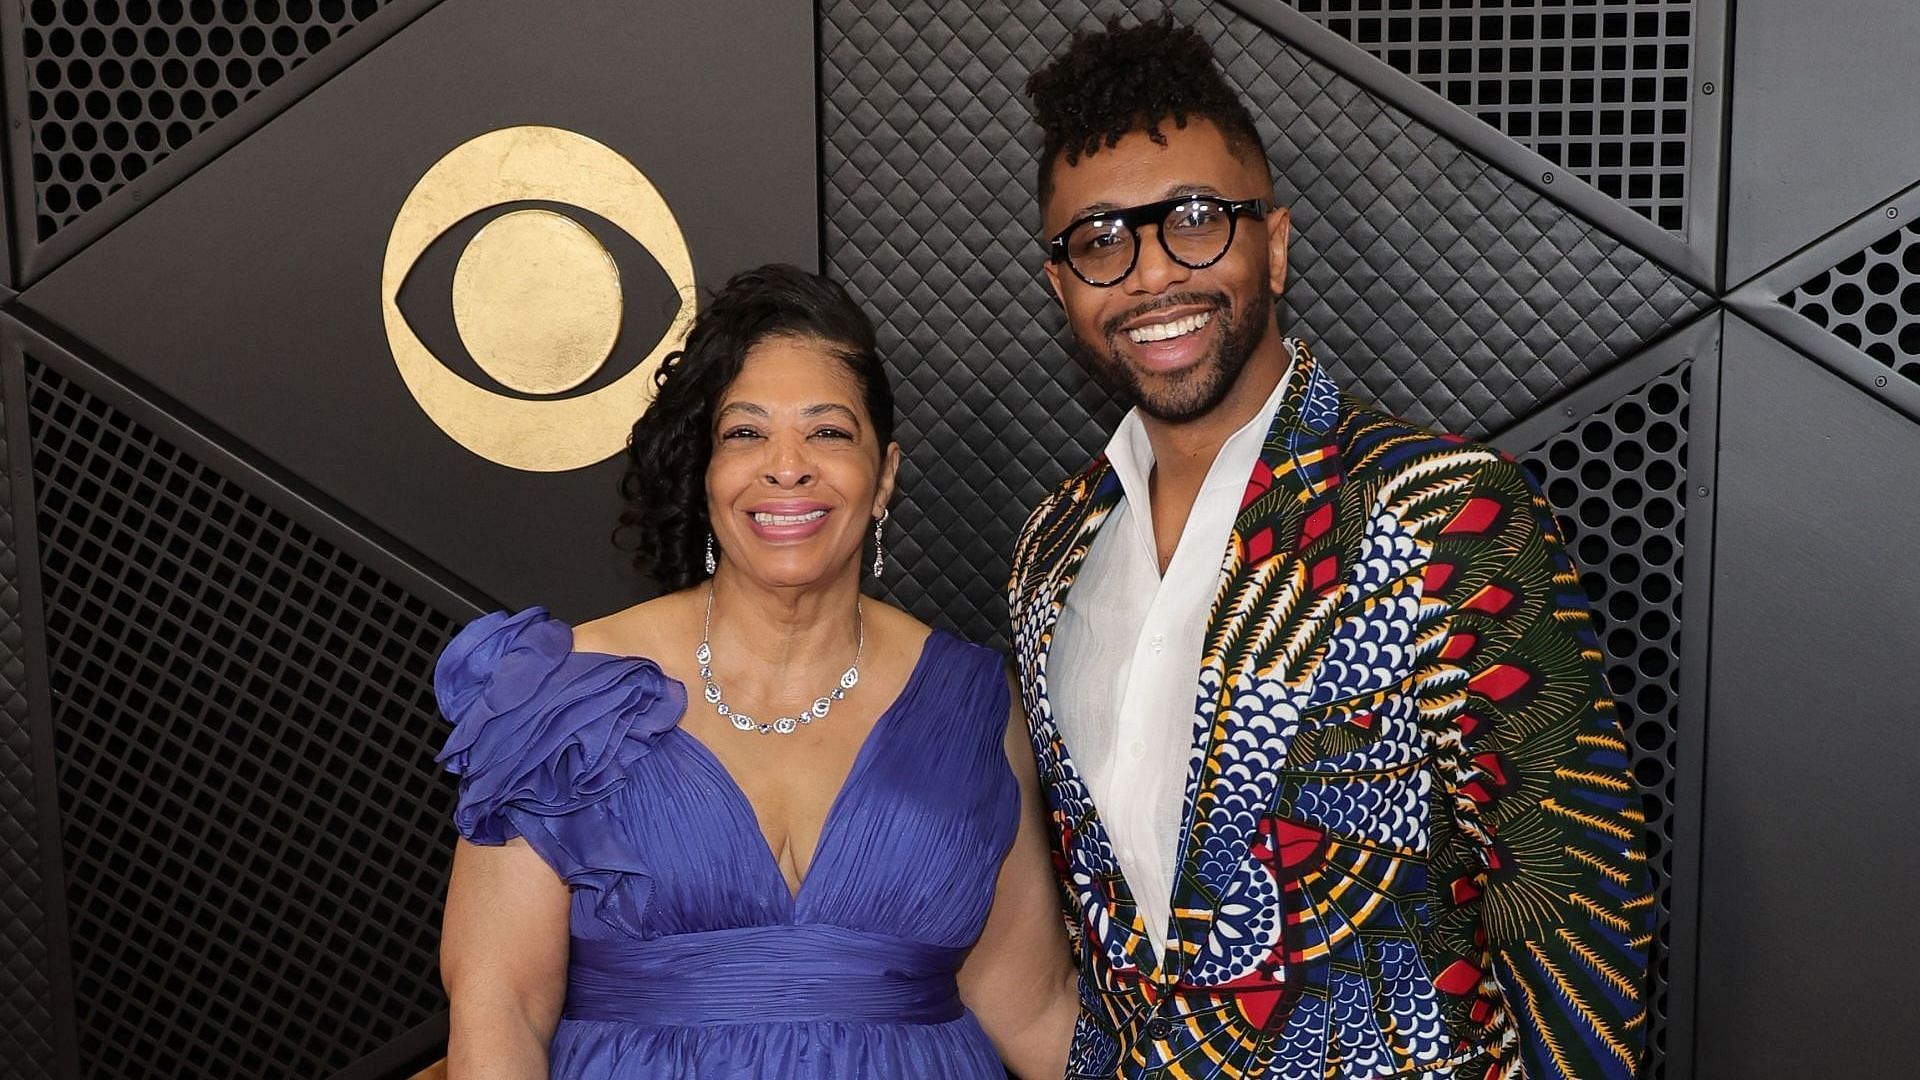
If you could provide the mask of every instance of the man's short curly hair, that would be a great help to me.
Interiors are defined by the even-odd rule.
[[[1117,145],[1126,134],[1142,130],[1157,143],[1166,144],[1159,123],[1169,119],[1179,129],[1195,118],[1210,121],[1222,131],[1235,153],[1266,165],[1266,154],[1250,112],[1217,68],[1211,47],[1198,32],[1164,15],[1158,20],[1124,28],[1115,16],[1102,31],[1077,33],[1068,49],[1030,77],[1025,87],[1045,137],[1039,165],[1039,195],[1043,206],[1051,195],[1053,168],[1061,157],[1071,167],[1083,156]]]

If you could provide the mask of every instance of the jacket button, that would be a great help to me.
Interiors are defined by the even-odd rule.
[[[1173,1026],[1171,1022],[1162,1018],[1157,1018],[1150,1021],[1146,1028],[1150,1038],[1157,1041],[1166,1039],[1171,1033]]]

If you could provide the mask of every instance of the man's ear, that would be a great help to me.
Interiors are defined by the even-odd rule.
[[[1064,305],[1064,298],[1062,294],[1059,264],[1049,259],[1044,265],[1045,274],[1056,299]]]
[[[1290,237],[1290,211],[1286,208],[1280,208],[1268,214],[1269,284],[1271,293],[1275,296],[1283,295],[1286,283],[1288,270],[1287,254]]]

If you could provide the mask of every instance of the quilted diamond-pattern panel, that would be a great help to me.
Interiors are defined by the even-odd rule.
[[[1041,277],[1033,162],[1038,143],[1020,87],[1030,72],[1065,45],[1074,29],[1096,26],[1109,9],[1077,1],[950,4],[824,0],[821,26],[826,248],[830,267],[881,320],[881,343],[897,374],[908,463],[893,536],[900,574],[892,594],[911,609],[982,640],[1004,642],[1001,592],[1013,531],[1045,489],[1097,451],[1118,412],[1072,363],[1059,343],[1063,324]],[[1211,38],[1229,79],[1250,99],[1296,222],[1287,328],[1310,339],[1344,385],[1411,419],[1477,435],[1498,429],[1633,351],[1672,322],[1702,308],[1707,297],[1229,9],[1197,0],[1175,0],[1170,11]]]
[[[1367,0],[1286,0],[1291,6],[1667,230],[1684,234],[1688,199],[1696,13],[1694,0],[1580,0],[1557,4],[1509,3],[1505,0],[1449,0],[1414,4]]]
[[[1785,294],[1780,302],[1912,381],[1920,384],[1920,222],[1896,229]]]
[[[39,828],[31,753],[25,658],[28,646],[21,620],[20,571],[15,529],[21,518],[15,514],[4,412],[0,410],[0,1080],[44,1080],[54,1075],[56,1062],[52,1045],[51,988],[48,977]]]
[[[430,765],[443,735],[429,684],[434,658],[454,630],[453,618],[90,390],[53,361],[30,355],[26,371],[81,1074],[91,1077],[328,1077],[430,1018],[443,1005],[436,960],[440,911],[449,869],[453,784]]]
[[[1682,363],[1523,456],[1525,466],[1546,493],[1581,578],[1605,650],[1607,678],[1628,743],[1633,772],[1642,787],[1648,826],[1648,854],[1658,907],[1655,939],[1649,953],[1652,976],[1647,1057],[1642,1076],[1661,1077],[1666,1053],[1669,924],[1671,915],[1680,666],[1681,592],[1683,568],[1691,363]]]
[[[379,11],[386,0],[33,0],[24,4],[22,39],[29,111],[37,237],[45,240],[339,38]]]

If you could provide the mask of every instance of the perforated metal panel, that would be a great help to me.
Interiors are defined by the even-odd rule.
[[[1662,1076],[1666,1054],[1669,923],[1672,915],[1679,699],[1681,598],[1691,363],[1683,363],[1521,458],[1544,490],[1581,577],[1606,654],[1606,674],[1627,738],[1633,773],[1643,788],[1649,831],[1649,859],[1660,913],[1650,960],[1653,972],[1646,1077]]]
[[[430,669],[454,622],[346,552],[159,436],[60,370],[30,355],[27,366],[67,895],[83,1073],[88,1076],[328,1076],[441,1008],[436,969],[438,915],[446,881],[452,788],[429,765],[442,733],[431,698]]]
[[[0,1080],[41,1080],[55,1072],[51,979],[36,787],[32,758],[32,723],[27,692],[27,633],[23,625],[16,526],[5,413],[0,409]]]
[[[1570,3],[1510,3],[1494,0],[1284,0],[1300,11],[1664,228],[1681,234],[1686,229],[1694,83],[1695,0],[1574,0]]]
[[[1808,280],[1779,299],[1783,304],[1907,378],[1920,384],[1920,222],[1889,232],[1869,246]]]
[[[378,11],[384,0],[31,0],[25,4],[22,36],[31,137],[37,236],[43,241],[254,96]]]
[[[829,266],[881,320],[881,347],[901,377],[901,436],[908,456],[895,533],[900,575],[891,585],[896,600],[981,640],[1004,641],[1004,612],[998,594],[1014,529],[1045,489],[1098,450],[1117,413],[1060,348],[1061,319],[1041,277],[1034,171],[1037,138],[1019,85],[1078,28],[1097,26],[1105,11],[1088,4],[894,5],[832,0],[822,5],[823,161]],[[1170,10],[1212,40],[1228,77],[1250,100],[1296,221],[1286,320],[1313,343],[1342,384],[1411,419],[1477,435],[1498,429],[1621,358],[1707,300],[1693,288],[1227,8],[1183,0]]]

